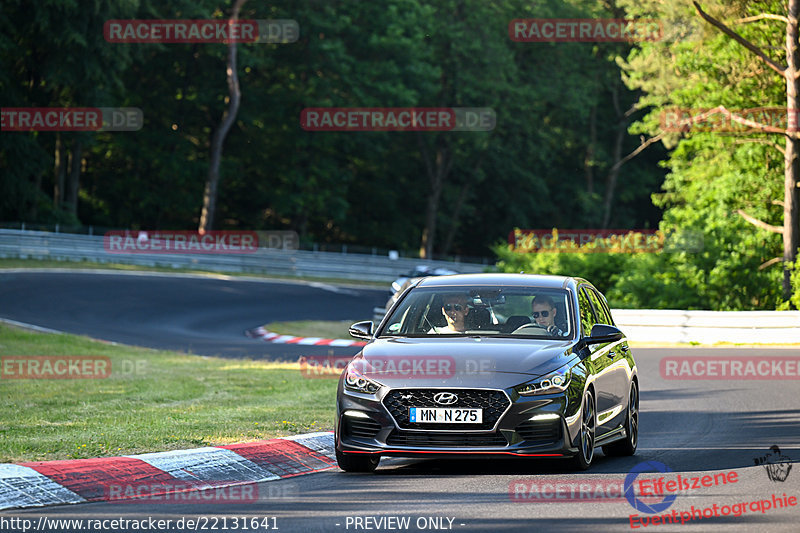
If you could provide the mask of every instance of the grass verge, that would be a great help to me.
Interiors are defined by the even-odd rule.
[[[291,335],[301,337],[319,337],[329,339],[342,339],[353,340],[348,331],[350,326],[359,320],[348,320],[346,321],[299,321],[273,322],[264,326],[265,330],[283,335]]]
[[[0,462],[13,462],[101,457],[218,445],[257,440],[321,430],[332,430],[334,416],[336,379],[310,379],[303,377],[297,364],[214,358],[103,343],[81,336],[35,333],[0,324],[0,356],[107,356],[111,362],[111,375],[104,379],[7,379],[6,367],[0,367],[0,396],[4,413],[0,420]]]

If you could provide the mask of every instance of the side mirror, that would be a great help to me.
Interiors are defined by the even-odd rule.
[[[374,326],[372,321],[363,321],[351,325],[349,329],[349,334],[353,337],[358,339],[369,340],[372,338],[373,330]]]
[[[589,337],[584,339],[584,340],[587,345],[605,343],[618,341],[624,338],[623,333],[616,327],[604,324],[595,324],[592,329]]]

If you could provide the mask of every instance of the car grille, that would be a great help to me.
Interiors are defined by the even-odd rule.
[[[511,403],[505,393],[499,390],[463,389],[397,389],[389,392],[383,399],[383,404],[391,414],[401,429],[421,429],[471,431],[489,430],[493,429],[499,419]],[[450,424],[428,423],[409,423],[409,407],[440,407],[463,408],[483,408],[483,422],[479,424],[470,424],[456,423]],[[440,392],[454,392],[458,397],[457,402],[446,406],[438,404],[433,400],[433,396]]]
[[[561,425],[559,420],[549,420],[545,421],[528,421],[521,424],[515,430],[523,440],[528,441],[551,442],[559,440],[561,436]]]
[[[372,420],[366,419],[356,419],[348,417],[345,417],[345,433],[349,436],[354,437],[371,439],[376,437],[381,428],[380,424]]]
[[[429,447],[486,447],[507,446],[508,442],[501,433],[482,434],[464,433],[460,434],[452,433],[440,433],[418,432],[400,431],[394,430],[387,439],[386,444],[396,446]]]

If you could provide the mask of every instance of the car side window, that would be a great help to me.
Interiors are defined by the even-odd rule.
[[[578,300],[579,306],[582,335],[584,337],[590,336],[593,325],[598,323],[597,319],[593,310],[589,299],[586,293],[586,289],[582,287],[578,292]]]
[[[601,297],[596,290],[586,287],[585,289],[595,311],[600,323],[608,325],[614,325],[613,320],[608,310]]]

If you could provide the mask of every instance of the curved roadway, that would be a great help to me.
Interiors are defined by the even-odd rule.
[[[335,355],[355,354],[357,349],[273,344],[244,336],[244,331],[275,321],[311,320],[369,320],[374,306],[385,306],[390,291],[381,289],[341,287],[320,283],[263,280],[222,276],[126,273],[99,270],[91,273],[62,271],[0,271],[0,317],[61,331],[127,344],[189,352],[202,355],[296,360],[301,355],[324,355],[333,349]]]

